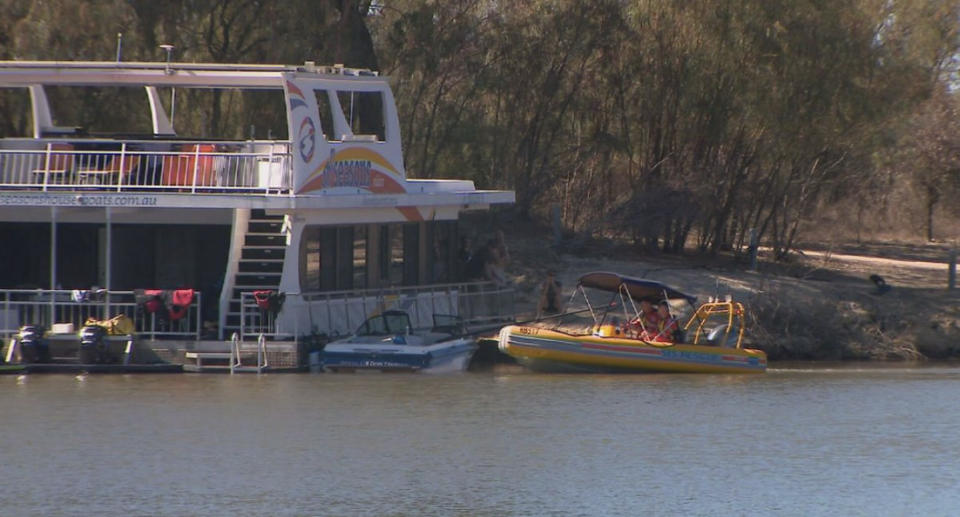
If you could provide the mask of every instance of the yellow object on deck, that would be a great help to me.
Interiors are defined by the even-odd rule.
[[[135,332],[135,326],[133,320],[127,316],[121,314],[107,320],[98,320],[94,318],[88,318],[85,322],[84,326],[98,326],[103,327],[108,335],[133,335]]]

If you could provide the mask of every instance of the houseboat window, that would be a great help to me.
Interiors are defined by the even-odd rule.
[[[354,234],[353,227],[338,227],[335,229],[337,242],[336,271],[336,289],[341,290],[347,290],[357,288],[354,284],[353,267],[353,236]]]
[[[337,91],[338,98],[346,120],[354,135],[372,136],[378,141],[385,141],[385,124],[382,93],[378,91]]]
[[[325,291],[338,289],[337,274],[338,267],[337,240],[337,229],[334,227],[322,227],[320,231],[321,264],[320,277],[321,282],[319,288]]]
[[[301,250],[300,270],[301,290],[306,291],[316,291],[320,289],[320,276],[321,258],[319,232],[319,227],[308,227],[303,231]]]
[[[324,135],[326,140],[330,141],[339,140],[341,136],[334,130],[332,108],[329,98],[329,91],[325,90],[314,90],[319,114],[319,118],[321,126],[321,131]]]
[[[0,88],[0,134],[6,138],[27,137],[32,136],[32,117],[30,108],[31,104],[28,88]]]
[[[45,86],[44,91],[48,99],[53,125],[62,128],[75,128],[75,133],[96,136],[132,135],[131,136],[152,134],[152,124],[148,99],[143,87],[92,87],[70,86]]]
[[[189,88],[176,88],[174,117],[171,121],[177,134],[186,138],[211,138],[238,140],[261,139],[288,140],[288,133],[285,104],[282,90],[251,90],[224,88],[211,89]],[[158,93],[167,110],[168,118],[170,114],[171,89],[159,88]]]
[[[455,242],[456,222],[420,223],[415,222],[387,224],[376,226],[359,225],[343,226],[309,226],[304,231],[300,248],[301,288],[305,292],[314,291],[345,290],[384,286],[416,285],[422,281],[452,281],[455,254],[449,243]],[[428,244],[435,241],[441,259],[437,260],[430,257]],[[436,265],[437,273],[421,271],[421,264],[429,271]],[[432,224],[437,224],[439,229],[432,230],[424,231]]]
[[[226,107],[236,106],[240,109],[226,109],[225,127],[243,127],[246,133],[242,135],[242,139],[267,140],[288,140],[287,114],[282,90],[225,90],[230,93],[230,99],[235,99],[235,103],[227,102]]]
[[[403,228],[403,285],[415,285],[419,284],[420,274],[419,266],[420,262],[420,235],[421,223],[404,223]]]
[[[311,226],[304,230],[301,247],[301,290],[306,291],[320,291],[362,289],[366,287],[366,262],[368,244],[367,239],[367,229],[363,224],[354,226]]]
[[[436,221],[427,223],[426,232],[427,242],[431,243],[431,247],[426,257],[428,281],[438,283],[453,282],[455,277],[457,253],[457,221]]]
[[[381,284],[389,286],[403,284],[404,267],[403,269],[404,249],[403,245],[404,239],[404,229],[402,225],[398,224],[392,224],[388,225],[382,225],[380,231],[380,248]]]
[[[367,264],[368,234],[366,226],[358,225],[353,228],[352,259],[353,288],[357,289],[362,289],[367,287]]]

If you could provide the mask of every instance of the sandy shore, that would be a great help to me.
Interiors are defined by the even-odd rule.
[[[749,271],[746,263],[729,257],[667,256],[660,254],[641,254],[604,243],[599,246],[581,246],[579,254],[566,252],[566,248],[552,246],[548,238],[506,234],[511,256],[508,273],[518,289],[518,304],[522,319],[533,315],[539,295],[539,287],[547,269],[555,270],[567,297],[583,273],[600,270],[661,281],[702,299],[729,294],[744,303],[750,313],[747,339],[751,345],[765,350],[773,360],[804,359],[836,360],[853,359],[923,360],[960,357],[960,289],[947,290],[949,248],[941,245],[880,244],[839,247],[835,250],[809,249],[796,254],[788,264],[776,263],[763,255],[757,271]],[[880,275],[891,288],[882,293],[869,276]]]

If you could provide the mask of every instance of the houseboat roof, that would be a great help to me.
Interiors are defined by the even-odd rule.
[[[159,62],[109,62],[19,61],[0,61],[0,86],[11,87],[37,85],[108,86],[165,86],[191,88],[235,88],[246,89],[269,88],[282,88],[284,78],[292,74],[341,80],[386,81],[377,72],[366,69],[349,68],[342,65],[317,65],[309,61],[303,65],[253,64],[239,64]]]
[[[47,206],[76,207],[119,206],[151,208],[261,208],[271,210],[360,209],[397,209],[409,220],[437,217],[438,208],[446,219],[462,209],[485,209],[491,204],[514,203],[513,191],[477,190],[471,180],[408,179],[404,164],[397,109],[387,79],[373,71],[336,65],[322,66],[308,61],[304,65],[130,62],[0,61],[0,88],[28,88],[33,137],[0,138],[0,206]],[[286,139],[242,140],[181,134],[174,125],[175,97],[158,89],[278,90],[277,106],[285,112]],[[143,88],[152,126],[152,133],[93,133],[82,127],[60,126],[45,89],[58,86]],[[356,110],[353,96],[373,97],[380,110],[373,115]],[[361,116],[374,118],[366,124],[357,124]]]

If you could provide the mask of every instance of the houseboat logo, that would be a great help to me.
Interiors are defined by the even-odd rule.
[[[297,193],[301,193],[339,187],[361,188],[379,194],[407,192],[399,173],[388,160],[375,151],[358,147],[342,149],[338,153],[331,148],[330,155],[310,176]]]
[[[307,163],[311,161],[314,155],[315,149],[315,139],[316,131],[315,126],[311,118],[307,116],[300,125],[298,136],[299,149],[300,155],[304,162]]]
[[[298,143],[300,156],[304,162],[309,162],[312,160],[316,146],[316,126],[309,113],[308,109],[307,114],[301,123],[298,132]],[[310,108],[302,91],[296,85],[289,81],[286,82],[287,87],[291,113],[300,108]]]
[[[290,110],[291,112],[301,107],[308,107],[303,93],[296,85],[289,81],[286,82],[289,94]]]
[[[369,189],[371,185],[372,168],[370,160],[335,160],[335,150],[331,149],[329,158],[323,168],[321,178],[323,188],[342,187],[352,187]]]

